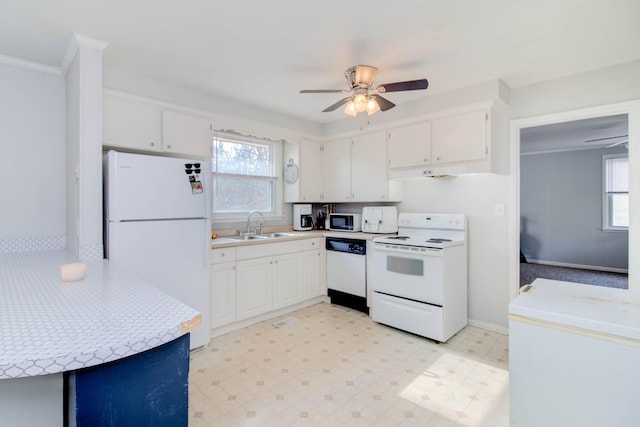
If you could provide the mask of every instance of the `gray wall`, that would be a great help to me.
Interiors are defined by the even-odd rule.
[[[624,146],[608,148],[526,155],[521,156],[521,250],[528,259],[554,263],[598,267],[609,269],[628,269],[628,232],[602,232],[602,155],[626,152]]]

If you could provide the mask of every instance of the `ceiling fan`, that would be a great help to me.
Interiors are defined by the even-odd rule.
[[[347,114],[354,117],[360,112],[366,111],[370,116],[378,111],[386,111],[396,106],[395,104],[378,94],[385,93],[427,89],[429,82],[425,79],[414,80],[377,85],[373,90],[372,85],[377,71],[376,67],[364,65],[359,65],[348,68],[345,72],[345,77],[349,86],[349,89],[325,90],[301,90],[300,93],[351,93],[351,94],[323,110],[323,112],[330,112],[335,110],[341,106],[347,104],[344,111]],[[370,91],[375,92],[370,94]]]
[[[621,135],[609,137],[592,139],[590,140],[586,140],[585,143],[590,143],[609,140],[618,139],[619,139],[619,141],[613,142],[610,144],[605,146],[605,148],[609,148],[624,144],[627,149],[628,149],[628,134],[626,135]]]

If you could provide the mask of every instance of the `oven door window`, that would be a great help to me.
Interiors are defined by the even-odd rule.
[[[393,256],[387,256],[387,271],[402,274],[414,276],[424,276],[424,261],[421,259],[416,259]]]

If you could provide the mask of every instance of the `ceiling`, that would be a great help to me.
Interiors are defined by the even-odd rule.
[[[0,4],[0,54],[58,67],[73,32],[109,43],[104,55],[104,66],[195,89],[316,123],[325,123],[346,118],[340,109],[328,114],[320,111],[342,98],[342,94],[298,94],[301,89],[345,89],[344,69],[357,64],[373,65],[379,68],[375,84],[426,78],[430,81],[429,90],[386,94],[388,99],[399,105],[435,94],[500,77],[511,88],[640,59],[637,43],[640,38],[640,2],[636,0],[454,0],[368,0],[325,0],[313,2],[304,0],[234,1],[204,0],[3,0]]]
[[[629,142],[628,114],[624,114],[614,115],[552,124],[532,127],[522,129],[520,135],[521,147],[520,152],[523,154],[579,150],[607,147],[617,147]]]

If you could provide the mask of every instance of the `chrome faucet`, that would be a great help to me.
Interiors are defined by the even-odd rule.
[[[257,214],[261,217],[261,221],[258,229],[255,230],[259,232],[257,234],[263,234],[264,217],[262,213],[256,210],[252,210],[248,215],[247,222],[246,230],[246,234],[250,234],[250,223],[251,217],[253,214]]]

